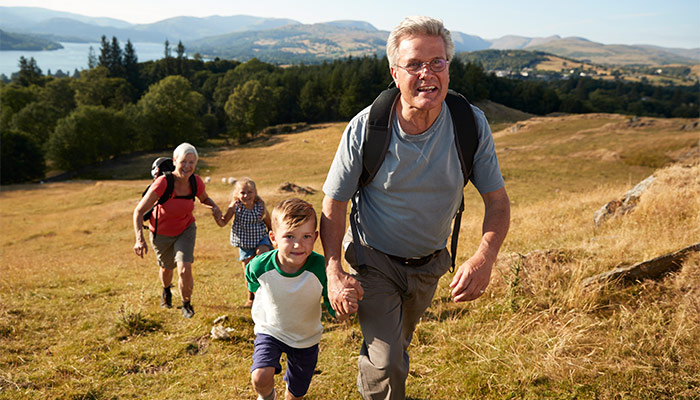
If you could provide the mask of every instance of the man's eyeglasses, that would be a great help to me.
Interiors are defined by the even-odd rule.
[[[448,66],[449,61],[441,58],[437,58],[430,61],[424,62],[413,62],[403,66],[397,64],[398,67],[403,69],[410,74],[415,75],[420,74],[426,66],[433,72],[436,73],[442,72]]]

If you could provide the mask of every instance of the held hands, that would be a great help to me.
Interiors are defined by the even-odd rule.
[[[217,222],[222,219],[222,215],[221,211],[218,206],[213,206],[211,209],[212,215],[215,220]]]
[[[344,272],[337,273],[328,275],[328,286],[329,298],[331,305],[336,312],[337,319],[344,320],[349,314],[356,313],[358,308],[358,303],[363,297],[364,291],[359,281],[358,281],[349,274]]]
[[[490,277],[492,269],[493,262],[480,255],[475,255],[460,266],[449,286],[453,289],[451,293],[455,302],[473,301],[482,295],[486,289],[490,281]]]

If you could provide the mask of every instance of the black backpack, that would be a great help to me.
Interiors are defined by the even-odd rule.
[[[167,185],[164,193],[153,207],[145,213],[143,218],[145,222],[149,221],[155,209],[156,214],[154,228],[154,238],[157,234],[157,230],[159,211],[158,205],[164,204],[166,202],[171,198],[184,199],[190,199],[193,201],[196,196],[197,190],[197,183],[194,173],[190,176],[189,181],[191,188],[191,193],[184,196],[172,196],[174,191],[174,178],[172,174],[174,170],[174,165],[172,159],[164,157],[158,157],[152,165],[151,174],[154,180],[160,176],[165,175]],[[151,185],[149,184],[142,194],[142,198],[147,193]]]
[[[359,183],[358,191],[372,181],[382,164],[386,155],[391,138],[391,127],[396,102],[399,100],[400,90],[394,86],[381,92],[379,96],[375,99],[370,109],[363,147],[363,168]],[[478,144],[478,137],[477,128],[471,105],[464,96],[452,90],[449,90],[445,100],[450,112],[454,127],[455,141],[464,179],[464,186],[468,184],[472,171],[474,157]],[[464,198],[455,216],[451,241],[452,262],[450,272],[454,270],[456,259],[456,253],[462,213],[464,209]],[[355,224],[355,216],[357,209],[355,202],[355,196],[352,196],[353,203],[350,219],[353,236],[356,243],[359,238]],[[360,251],[356,251],[359,265],[362,265]]]

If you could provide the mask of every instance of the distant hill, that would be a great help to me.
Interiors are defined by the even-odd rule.
[[[270,30],[239,32],[196,40],[189,44],[189,52],[198,52],[208,57],[232,58],[244,61],[254,57],[264,61],[281,63],[306,61],[310,62],[328,59],[379,54],[384,53],[388,32],[378,30],[371,26],[360,26],[346,22],[341,23],[334,22],[308,25],[302,24],[289,25]]]
[[[633,64],[662,65],[685,63],[700,62],[700,49],[683,51],[686,55],[680,54],[672,49],[652,46],[606,45],[590,41],[584,38],[571,37],[528,46],[526,48],[530,50],[539,50],[566,57],[582,60],[588,60],[593,63],[607,65],[629,65]]]
[[[479,50],[488,49],[504,50],[511,49],[524,49],[533,46],[562,39],[559,35],[555,35],[547,37],[533,38],[514,35],[507,35],[500,38],[491,40],[490,42],[490,46]]]
[[[179,17],[171,18],[151,24],[137,25],[132,28],[140,32],[147,32],[152,35],[158,37],[158,42],[162,41],[163,35],[168,38],[171,42],[179,40],[188,41],[187,42],[201,38],[221,35],[236,32],[269,30],[278,28],[287,25],[299,24],[299,22],[290,19],[264,18],[242,15],[225,17],[219,16],[212,16],[203,18],[189,17]]]
[[[312,62],[340,57],[383,54],[389,32],[377,29],[368,22],[345,20],[306,25],[294,20],[281,18],[269,18],[241,15],[198,18],[186,16],[171,18],[150,24],[133,24],[111,18],[97,18],[33,7],[0,7],[0,28],[7,32],[44,35],[55,41],[85,41],[98,42],[103,34],[108,37],[116,36],[120,41],[163,43],[166,39],[173,43],[181,40],[190,54],[197,52],[207,56],[244,60],[255,57],[265,61],[278,63],[301,62]],[[700,63],[700,49],[677,49],[646,45],[608,45],[574,37],[562,38],[557,35],[533,38],[509,35],[494,39],[484,39],[478,36],[452,31],[456,52],[488,50],[537,50],[568,58],[584,60],[603,65],[646,65],[663,66],[675,64],[694,65]]]
[[[0,51],[5,50],[25,50],[29,51],[46,50],[54,50],[64,48],[61,44],[45,38],[35,35],[10,33],[0,30]]]

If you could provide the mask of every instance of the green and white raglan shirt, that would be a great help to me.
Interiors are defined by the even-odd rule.
[[[336,316],[328,299],[324,257],[313,251],[303,267],[294,274],[287,274],[280,269],[276,257],[279,250],[273,250],[257,256],[247,264],[245,273],[249,291],[256,293],[251,312],[255,325],[254,332],[270,335],[293,348],[308,348],[320,342],[322,332],[321,315],[321,298],[331,315]]]

